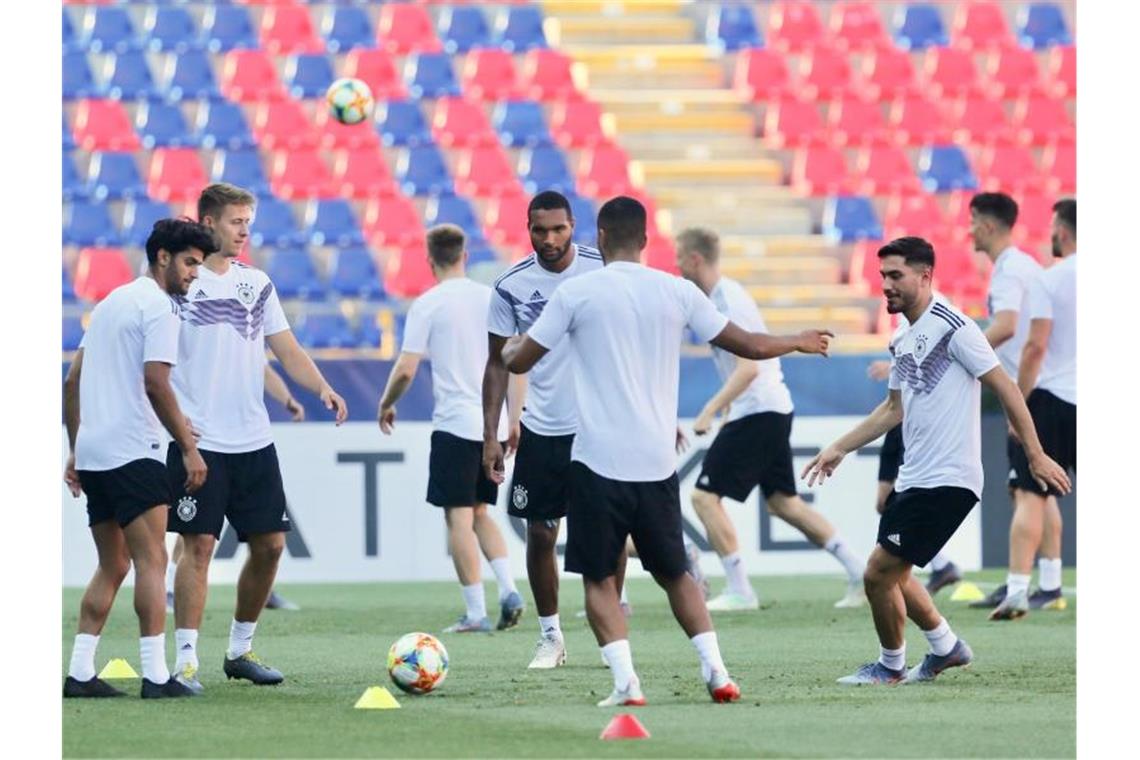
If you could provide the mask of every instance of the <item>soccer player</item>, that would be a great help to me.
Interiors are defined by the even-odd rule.
[[[933,246],[919,237],[904,237],[889,242],[877,251],[888,313],[903,313],[908,320],[895,331],[890,343],[892,363],[888,397],[864,421],[816,455],[802,472],[809,486],[832,475],[847,453],[856,450],[902,422],[906,456],[879,523],[877,543],[868,560],[864,581],[880,643],[879,659],[838,680],[843,684],[882,684],[931,680],[946,669],[967,664],[974,658],[970,646],[956,636],[921,583],[911,574],[912,567],[926,564],[954,533],[978,500],[984,482],[980,451],[980,383],[984,383],[996,394],[1025,447],[1032,477],[1063,492],[1070,488],[1068,476],[1042,449],[1023,398],[978,327],[931,288],[935,259]],[[907,615],[919,626],[932,647],[921,663],[907,672],[904,632]]]
[[[149,269],[147,274],[117,288],[97,305],[64,384],[64,411],[70,449],[64,476],[73,497],[85,492],[89,523],[98,554],[98,565],[83,598],[63,697],[116,697],[124,694],[95,676],[95,651],[119,587],[133,564],[135,571],[134,603],[140,626],[141,698],[192,697],[194,692],[171,677],[165,657],[165,612],[163,600],[163,574],[166,566],[165,527],[172,494],[166,471],[163,427],[178,442],[182,453],[185,491],[196,492],[206,479],[208,469],[170,384],[170,369],[178,361],[180,320],[172,295],[186,294],[204,258],[218,248],[208,229],[193,222],[169,219],[157,221],[145,245]]]
[[[568,345],[563,341],[527,374],[527,400],[522,414],[516,462],[509,494],[508,513],[527,522],[527,569],[538,617],[540,637],[528,669],[552,669],[565,663],[565,642],[560,623],[558,599],[559,582],[556,546],[561,520],[567,512],[567,484],[572,444],[576,427],[575,392]],[[537,193],[528,204],[527,225],[533,252],[495,280],[488,317],[488,355],[483,377],[483,462],[486,476],[496,484],[504,482],[504,453],[498,429],[510,375],[502,361],[502,348],[509,337],[527,332],[557,288],[574,277],[603,267],[600,251],[573,243],[574,220],[568,198],[553,190]]]
[[[489,632],[491,628],[481,576],[480,548],[491,565],[499,586],[500,618],[496,627],[501,630],[515,626],[525,608],[512,576],[506,543],[486,505],[497,503],[497,485],[487,477],[482,466],[483,415],[480,390],[487,357],[486,324],[492,289],[465,277],[467,255],[464,232],[456,225],[442,224],[427,231],[427,253],[437,284],[418,297],[407,313],[403,346],[389,376],[379,404],[378,419],[382,433],[390,434],[396,421],[396,403],[412,384],[421,359],[430,358],[434,399],[427,502],[443,509],[448,533],[448,543],[465,604],[465,613],[445,633]],[[501,440],[506,438],[506,415],[500,415],[496,433]]]
[[[185,547],[175,577],[176,678],[199,692],[197,641],[206,598],[208,568],[225,519],[250,549],[238,579],[236,604],[222,670],[229,679],[247,679],[258,685],[278,684],[284,679],[281,672],[264,664],[251,650],[258,619],[272,588],[289,525],[281,473],[264,398],[266,343],[291,379],[318,396],[326,408],[334,411],[338,426],[348,415],[344,400],[330,386],[291,332],[273,284],[264,272],[235,261],[248,238],[256,201],[250,192],[222,182],[204,189],[198,199],[198,216],[216,235],[222,250],[206,258],[198,279],[183,299],[179,362],[173,376],[176,393],[200,434],[199,445],[211,473],[198,494],[184,494],[170,509],[167,530],[181,534]],[[175,484],[183,479],[180,448],[176,441],[168,450],[167,465]]]
[[[1076,471],[1076,200],[1065,199],[1053,206],[1052,253],[1059,261],[1043,272],[1030,291],[1028,311],[1031,322],[1020,363],[1018,381],[1046,452],[1067,470]],[[990,616],[991,620],[1017,619],[1031,609],[1065,609],[1067,605],[1061,591],[1061,542],[1062,520],[1055,489],[1043,490],[1030,473],[1023,447],[1014,447],[1015,495],[1016,508],[1010,531],[1010,561],[1006,596]],[[1034,554],[1040,549],[1038,591],[1027,593]]]
[[[736,531],[722,503],[722,496],[743,503],[756,486],[760,487],[770,513],[795,527],[817,546],[825,549],[842,565],[848,578],[847,593],[834,606],[838,608],[858,607],[865,603],[861,582],[864,564],[850,549],[827,519],[798,496],[790,442],[794,406],[777,357],[759,363],[714,346],[712,355],[723,385],[702,408],[693,426],[696,435],[708,434],[718,413],[726,409],[723,422],[706,454],[691,501],[725,570],[727,588],[707,603],[708,611],[757,610],[759,601],[750,583],[738,547]],[[755,302],[738,282],[722,275],[719,268],[719,239],[715,232],[701,228],[687,228],[676,235],[677,263],[683,277],[696,285],[729,320],[752,332],[765,333],[768,329]]]
[[[638,263],[647,241],[645,208],[636,199],[620,196],[606,202],[598,212],[598,241],[607,266],[562,283],[528,332],[508,340],[502,355],[510,372],[527,373],[564,339],[568,344],[576,389],[577,428],[571,452],[566,569],[583,575],[588,619],[613,677],[614,690],[599,706],[646,704],[632,661],[626,617],[620,611],[616,573],[627,537],[632,535],[644,567],[667,593],[673,613],[699,653],[703,679],[714,702],[739,700],[740,691],[727,672],[701,592],[686,570],[675,454],[680,346],[686,324],[702,339],[754,359],[765,359],[795,350],[824,354],[830,334],[811,330],[791,339],[747,332],[727,320],[693,284]]]

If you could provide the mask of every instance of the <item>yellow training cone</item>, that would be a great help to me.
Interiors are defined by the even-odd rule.
[[[985,599],[985,595],[975,583],[969,582],[960,582],[955,589],[951,597],[951,601],[968,602],[979,601]]]
[[[399,709],[400,705],[392,695],[385,687],[375,686],[367,689],[354,705],[355,709]]]
[[[121,658],[117,658],[109,661],[99,674],[99,678],[106,680],[109,679],[135,679],[140,677],[126,660]]]

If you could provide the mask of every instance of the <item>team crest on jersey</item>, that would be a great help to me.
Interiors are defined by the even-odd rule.
[[[246,283],[242,283],[237,286],[237,295],[242,304],[246,306],[252,305],[256,299],[256,293],[253,285]]]
[[[528,494],[526,489],[520,484],[514,486],[512,497],[512,503],[515,508],[519,510],[523,510],[526,508],[528,501]]]
[[[915,343],[914,354],[916,358],[921,358],[926,353],[927,347],[927,335],[921,334],[917,336]]]
[[[179,501],[176,507],[176,513],[183,522],[189,522],[194,519],[197,513],[197,507],[196,500],[192,497],[186,496]]]

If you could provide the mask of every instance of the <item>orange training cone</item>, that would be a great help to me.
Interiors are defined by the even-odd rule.
[[[600,739],[605,740],[628,739],[644,739],[650,737],[650,733],[633,714],[623,713],[614,716],[600,735]]]

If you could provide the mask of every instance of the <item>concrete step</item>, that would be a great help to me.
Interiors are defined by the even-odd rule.
[[[815,256],[828,255],[840,258],[845,256],[842,250],[835,247],[833,242],[824,236],[807,233],[791,234],[775,234],[760,238],[753,235],[737,235],[726,233],[721,235],[721,245],[722,255],[775,256]]]
[[[767,307],[761,304],[765,322],[772,333],[792,333],[807,329],[829,329],[840,335],[852,334],[857,335],[865,335],[873,331],[873,319],[866,309],[847,306],[836,306]]]
[[[597,16],[560,16],[548,17],[543,27],[551,44],[557,46],[566,46],[586,44],[629,44],[633,43],[666,44],[680,44],[691,43],[696,37],[695,21],[681,16],[651,15],[617,16],[613,17]]]
[[[743,239],[750,240],[753,246],[749,252],[759,250],[763,255],[763,238],[771,237],[808,235],[812,228],[812,219],[805,208],[790,206],[768,208],[762,213],[744,213],[735,209],[707,208],[688,206],[667,209],[659,212],[659,221],[666,222],[663,226],[674,234],[687,227],[694,226],[710,228],[717,232],[727,244],[727,249],[734,253],[743,252],[733,241]],[[722,242],[722,251],[726,250],[726,245]]]
[[[665,113],[670,114],[693,113],[751,113],[731,90],[720,88],[711,89],[674,87],[666,90],[646,91],[633,88],[625,89],[612,89],[594,88],[589,94],[592,99],[604,106],[606,110],[615,113]]]
[[[689,135],[676,133],[685,133],[737,135],[750,138],[756,129],[753,118],[745,113],[712,113],[640,113],[612,114],[614,126],[620,131],[623,136],[637,133],[666,134],[675,134],[675,139],[682,140]]]
[[[723,160],[637,160],[646,184],[691,183],[720,185],[735,184],[779,184],[782,180],[782,168],[780,164],[769,159],[727,159]]]
[[[707,160],[756,159],[764,157],[763,148],[749,136],[729,134],[687,134],[681,135],[622,132],[621,143],[633,157],[646,160]],[[704,188],[694,192],[703,194]]]
[[[680,87],[697,89],[723,87],[725,80],[724,73],[719,66],[708,64],[694,64],[683,69],[671,70],[666,69],[643,71],[613,71],[582,66],[588,87],[601,89],[660,90]]]
[[[686,184],[659,184],[653,187],[655,200],[663,207],[700,207],[708,209],[724,209],[740,213],[746,211],[750,213],[759,207],[771,206],[778,207],[800,205],[800,200],[789,187],[777,184],[759,184],[742,187],[733,186],[719,187],[696,187]],[[633,154],[634,148],[630,146],[629,151]],[[761,207],[760,212],[766,213]]]
[[[842,268],[835,259],[828,257],[785,257],[768,258],[726,257],[721,260],[720,267],[723,273],[748,285],[767,287],[775,285],[807,285],[816,287],[841,285],[849,295],[852,291],[845,285],[841,284]]]
[[[605,16],[611,18],[625,16],[678,14],[688,0],[542,0],[541,4],[544,16]]]

